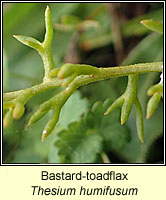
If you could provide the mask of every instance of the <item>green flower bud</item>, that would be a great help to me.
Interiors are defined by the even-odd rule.
[[[155,93],[158,92],[159,93],[163,93],[163,86],[161,84],[157,84],[155,85],[154,85],[148,89],[148,95],[151,96]]]
[[[62,79],[66,78],[71,75],[76,71],[76,66],[72,64],[68,63],[66,64],[64,64],[61,68],[61,69],[58,73],[57,77],[60,79]]]
[[[64,64],[61,68],[61,69],[58,74],[58,78],[61,79],[62,79],[66,78],[74,73],[75,74],[78,76],[79,75],[88,75],[98,73],[98,68],[90,66],[91,65],[76,64],[66,63],[68,64]]]
[[[15,119],[19,119],[23,114],[25,109],[23,104],[19,102],[17,102],[14,109],[13,114],[13,118]]]
[[[157,108],[161,98],[161,94],[157,93],[155,93],[151,98],[148,103],[147,106],[147,113],[146,118],[149,119]]]

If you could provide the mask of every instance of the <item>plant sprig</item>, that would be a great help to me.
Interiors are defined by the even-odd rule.
[[[128,76],[128,84],[126,90],[123,95],[116,100],[109,108],[106,112],[107,115],[109,113],[118,106],[122,104],[121,117],[121,124],[124,124],[128,118],[133,104],[135,105],[136,111],[136,117],[137,131],[140,139],[143,143],[143,119],[141,106],[138,99],[137,95],[138,79],[138,74],[141,74],[151,72],[161,72],[163,63],[161,62],[147,63],[143,63],[131,65],[105,68],[98,68],[90,65],[78,64],[67,63],[59,68],[55,68],[54,65],[52,53],[52,47],[51,47],[53,35],[53,28],[51,14],[48,5],[45,12],[45,19],[46,31],[44,40],[42,43],[35,39],[30,37],[19,35],[14,35],[15,38],[24,44],[30,47],[35,49],[40,55],[43,61],[44,69],[45,71],[42,83],[29,88],[17,91],[7,93],[3,94],[3,99],[4,119],[3,121],[4,127],[8,127],[12,123],[13,119],[18,119],[22,117],[24,113],[25,109],[25,104],[34,96],[38,94],[54,88],[60,87],[61,91],[53,97],[47,101],[41,104],[38,110],[33,114],[28,123],[27,126],[34,124],[50,111],[52,111],[52,116],[46,125],[43,131],[42,137],[42,141],[51,133],[55,126],[58,121],[61,109],[70,96],[74,93],[75,90],[81,86],[89,83],[116,77]],[[161,91],[160,95],[163,93]]]

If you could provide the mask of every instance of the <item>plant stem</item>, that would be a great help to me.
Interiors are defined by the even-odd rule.
[[[137,64],[126,66],[115,67],[105,68],[95,68],[95,74],[87,75],[81,75],[76,77],[70,84],[67,89],[72,91],[72,92],[81,86],[89,83],[111,78],[126,76],[133,74],[139,74],[151,72],[162,72],[162,67],[163,63],[161,62],[157,62],[153,63],[149,63]],[[49,79],[49,81],[44,82],[31,88],[29,88],[13,92],[5,93],[3,96],[3,101],[8,101],[14,99],[20,95],[23,91],[29,93],[29,92],[33,95],[35,95],[45,91],[62,85],[63,80],[60,80],[56,78],[52,79]]]
[[[45,82],[34,86],[30,88],[23,89],[18,91],[11,92],[3,94],[3,101],[8,101],[12,100],[16,98],[24,92],[26,91],[29,92],[29,91],[33,94],[31,95],[35,95],[41,93],[50,89],[57,88],[55,87],[61,86],[62,82],[62,81],[57,79],[53,79],[48,82]]]
[[[111,163],[111,162],[106,153],[104,152],[102,152],[101,155],[101,157],[104,163]]]
[[[151,72],[161,72],[162,70],[162,62],[155,62],[153,63],[144,63],[131,65],[125,66],[114,67],[108,68],[99,68],[100,70],[99,76],[101,76],[105,78],[119,77],[126,76],[133,74],[141,74]]]
[[[43,79],[43,83],[44,82],[49,80],[49,74],[51,70],[52,69],[54,68],[54,64],[53,60],[52,51],[51,47],[47,48],[45,48],[44,51],[39,52],[41,56],[43,62],[45,74]]]
[[[67,88],[72,87],[76,89],[81,86],[89,83],[98,81],[110,78],[114,78],[118,77],[127,76],[133,74],[139,74],[151,72],[162,72],[162,62],[158,62],[154,63],[136,64],[133,65],[116,67],[104,68],[97,68],[97,71],[95,75],[94,74],[90,75],[82,75],[75,78],[74,80]]]

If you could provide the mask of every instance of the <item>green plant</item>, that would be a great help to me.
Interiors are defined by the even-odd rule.
[[[59,68],[56,68],[53,60],[52,50],[53,28],[51,14],[48,6],[46,9],[45,16],[46,32],[44,40],[42,43],[35,39],[30,37],[18,35],[14,35],[15,38],[24,44],[38,51],[42,59],[44,67],[44,73],[43,82],[39,84],[29,88],[3,94],[3,105],[4,119],[3,121],[4,127],[8,127],[12,123],[13,119],[20,119],[23,115],[25,110],[25,106],[30,99],[36,95],[52,89],[59,88],[59,92],[49,99],[40,105],[39,109],[32,115],[27,124],[26,127],[28,127],[35,123],[51,111],[52,113],[51,119],[47,123],[42,134],[42,142],[52,132],[58,121],[61,109],[68,99],[79,87],[90,83],[107,79],[128,76],[128,84],[125,92],[110,105],[110,102],[105,103],[103,107],[99,104],[103,108],[100,112],[100,116],[102,119],[101,113],[106,115],[113,111],[116,108],[122,105],[121,112],[121,126],[127,121],[133,105],[134,103],[136,114],[137,133],[142,143],[144,139],[143,126],[143,115],[141,105],[139,101],[137,92],[138,88],[138,82],[139,74],[142,74],[152,72],[162,72],[162,67],[163,63],[161,62],[142,63],[136,64],[104,68],[98,68],[90,65],[66,63]],[[157,107],[163,92],[163,87],[160,81],[160,83],[153,86],[148,90],[148,95],[153,95],[148,103],[147,110],[147,119],[151,116]],[[156,22],[146,20],[142,22],[147,27],[160,33],[162,33],[162,24],[156,25]],[[84,122],[90,120],[87,115],[84,120],[77,125],[77,129],[81,132]],[[96,136],[96,141],[102,140],[100,137]],[[67,134],[61,132],[62,138]],[[80,24],[80,22],[74,20],[75,24]],[[92,114],[94,111],[99,109],[92,109]],[[78,160],[71,160],[74,162],[78,162]],[[101,151],[96,149],[97,153]],[[91,115],[95,118],[95,114]],[[59,140],[59,145],[62,143]],[[92,125],[94,129],[96,127]],[[101,122],[101,118],[100,120],[99,125]]]

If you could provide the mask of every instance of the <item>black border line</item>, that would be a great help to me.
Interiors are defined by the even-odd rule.
[[[1,148],[1,154],[0,165],[1,167],[6,166],[32,166],[36,167],[45,166],[90,166],[94,167],[103,166],[129,166],[166,166],[165,159],[165,112],[165,1],[1,1],[1,136],[0,140]],[[3,3],[110,3],[108,2],[113,3],[157,3],[162,3],[164,4],[163,15],[163,25],[164,23],[163,32],[163,58],[163,86],[164,90],[163,95],[163,99],[164,103],[163,108],[163,124],[164,144],[164,163],[162,164],[145,164],[141,163],[123,164],[96,164],[92,163],[84,164],[80,163],[70,164],[50,164],[30,163],[15,163],[9,164],[3,163],[3,154],[2,156],[3,148],[3,115],[3,109],[2,111],[3,105],[3,100],[2,96],[3,90]]]

